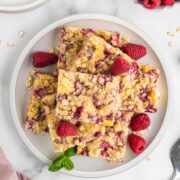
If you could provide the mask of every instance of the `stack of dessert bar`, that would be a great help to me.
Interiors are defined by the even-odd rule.
[[[124,155],[126,148],[126,141],[128,134],[128,126],[131,119],[135,113],[150,112],[156,112],[157,98],[157,80],[159,76],[159,70],[145,65],[140,65],[126,54],[122,52],[121,47],[129,42],[117,32],[112,32],[89,29],[72,27],[61,27],[59,35],[60,41],[59,60],[57,65],[58,73],[58,77],[50,74],[35,72],[32,87],[32,94],[29,105],[26,121],[26,127],[36,134],[44,132],[49,132],[52,141],[54,145],[54,152],[62,152],[71,147],[77,146],[78,151],[78,155],[87,156],[104,159],[112,161],[120,161]],[[58,136],[57,129],[61,121],[66,121],[76,126],[78,130],[76,135],[72,136]],[[115,76],[111,75],[111,67],[113,63],[117,58],[121,58],[130,64],[130,70]]]

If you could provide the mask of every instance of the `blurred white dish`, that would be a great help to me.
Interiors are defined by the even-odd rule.
[[[10,5],[12,6],[8,5],[11,4],[7,2],[7,3],[0,4],[0,12],[12,13],[16,13],[21,12],[32,10],[40,6],[49,0],[34,0],[34,1],[26,3],[25,5],[24,2],[21,6],[21,4],[15,5]]]
[[[76,168],[72,171],[61,170],[64,172],[71,175],[85,177],[95,177],[106,176],[121,172],[133,166],[149,155],[158,143],[165,131],[168,125],[170,112],[170,107],[172,107],[173,94],[171,88],[173,87],[172,80],[170,77],[169,68],[163,54],[145,33],[130,23],[124,20],[111,16],[96,14],[82,14],[80,15],[76,15],[64,18],[53,23],[37,34],[28,44],[22,52],[16,64],[12,77],[10,88],[10,106],[13,119],[18,132],[25,143],[34,154],[41,160],[46,163],[50,163],[54,156],[52,145],[49,136],[36,136],[24,128],[24,121],[26,113],[27,95],[27,89],[25,88],[25,84],[29,70],[32,65],[32,61],[30,57],[31,52],[39,50],[46,50],[50,47],[55,47],[58,43],[58,27],[64,25],[84,27],[94,28],[106,30],[117,31],[130,37],[131,42],[142,44],[148,49],[148,54],[138,62],[147,64],[160,69],[161,73],[158,86],[161,96],[158,107],[158,112],[149,116],[152,118],[151,129],[146,134],[148,145],[145,151],[138,156],[134,155],[128,148],[124,158],[124,162],[113,164],[102,160],[85,157],[74,157],[73,160]]]

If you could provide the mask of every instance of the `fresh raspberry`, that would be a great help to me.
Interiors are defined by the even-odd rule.
[[[175,0],[162,0],[162,4],[167,6],[172,5],[175,3]]]
[[[130,134],[128,137],[128,139],[129,145],[131,149],[134,153],[139,154],[143,152],[145,148],[147,143],[146,143],[145,139],[141,137],[134,134]]]
[[[145,129],[149,127],[150,123],[150,119],[148,115],[144,113],[140,113],[142,114],[138,114],[131,120],[130,127],[132,131],[140,131]]]
[[[149,9],[153,9],[158,7],[160,5],[161,1],[162,0],[145,0],[143,1],[144,7],[145,7]]]
[[[137,60],[146,55],[147,53],[147,51],[145,47],[141,45],[130,43],[126,44],[123,48],[123,51],[131,57],[132,59]]]
[[[56,130],[57,134],[61,137],[68,136],[76,136],[78,132],[78,128],[74,125],[69,122],[62,120],[59,124]]]
[[[111,73],[112,75],[116,75],[127,72],[130,70],[131,66],[128,62],[123,59],[119,57],[118,56],[112,65],[111,69]]]
[[[33,66],[37,68],[40,68],[48,66],[54,64],[58,61],[58,56],[56,54],[44,52],[38,51],[40,52],[36,52],[32,54],[33,62]]]

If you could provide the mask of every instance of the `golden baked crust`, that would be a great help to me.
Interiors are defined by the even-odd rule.
[[[102,136],[100,136],[93,140],[85,144],[79,145],[78,148],[78,155],[84,155],[97,158],[103,159],[111,161],[121,161],[124,155],[126,148],[126,143],[128,132],[128,125],[131,118],[133,114],[133,112],[121,112],[121,118],[115,122],[113,127],[106,127],[105,130],[105,134]]]
[[[111,66],[116,58],[117,58],[117,56],[122,58],[129,62],[131,64],[133,61],[129,56],[125,54],[118,48],[113,47],[102,38],[94,34],[88,34],[85,39],[83,45],[83,46],[74,59],[66,66],[68,70],[81,72],[85,73],[96,74],[110,74]]]
[[[75,136],[61,137],[57,134],[56,130],[61,120],[55,116],[55,111],[52,111],[49,115],[48,113],[47,119],[49,130],[50,136],[54,146],[54,151],[57,152],[62,152],[71,147],[78,146],[80,146],[89,142],[100,136],[103,136],[105,132],[105,127],[97,124],[87,123],[78,123],[78,125],[76,125],[78,128],[78,134]]]
[[[137,74],[137,75],[119,95],[119,99],[121,99],[121,103],[120,110],[127,111],[134,111],[135,113],[139,113],[148,112],[153,113],[157,111],[157,105],[159,97],[159,95],[157,87],[157,81],[160,74],[160,71],[149,66],[145,65],[139,65],[139,70]]]
[[[124,44],[127,44],[127,38],[123,37],[120,33],[116,32],[105,31],[92,29],[88,28],[84,28],[74,27],[62,26],[64,27],[60,27],[60,51],[58,64],[58,68],[65,69],[72,61],[76,56],[83,46],[84,40],[85,40],[87,35],[90,34],[94,34],[102,38],[108,43],[114,46],[115,47],[121,48]]]
[[[25,125],[27,129],[31,129],[33,133],[37,134],[41,133],[48,132],[48,129],[46,117],[49,112],[50,114],[51,109],[54,109],[55,107],[55,97],[57,86],[57,79],[53,76],[49,74],[45,73],[37,72],[34,75],[34,76],[31,89],[31,95],[27,111],[27,115]]]
[[[105,125],[103,124],[108,124],[112,127],[114,120],[114,114],[117,109],[117,103],[116,101],[119,88],[119,83],[116,77],[101,75],[94,75],[82,73],[60,70],[58,80],[57,99],[56,114],[58,118],[69,121],[74,124],[78,122],[82,122],[100,124]]]

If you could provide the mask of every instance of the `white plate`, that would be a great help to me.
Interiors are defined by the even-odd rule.
[[[49,0],[30,0],[27,2],[23,0],[24,1],[20,0],[22,1],[19,0],[15,1],[15,2],[11,0],[12,1],[5,0],[1,0],[0,5],[0,12],[15,13],[27,11],[32,10],[36,8],[37,8]]]
[[[96,28],[105,30],[118,31],[122,34],[129,36],[131,42],[142,44],[147,47],[148,53],[143,59],[138,62],[147,64],[160,69],[161,73],[158,86],[161,96],[158,107],[158,112],[150,115],[152,120],[151,128],[146,135],[146,138],[148,142],[148,146],[144,152],[138,156],[134,155],[128,148],[123,163],[111,164],[105,161],[86,157],[74,157],[73,160],[76,168],[72,171],[67,171],[63,170],[65,173],[77,176],[86,177],[97,177],[111,175],[126,170],[139,162],[149,154],[158,143],[166,129],[168,125],[170,111],[170,107],[172,107],[172,96],[171,87],[173,87],[168,67],[166,59],[163,57],[162,53],[146,34],[130,23],[124,20],[111,16],[96,14],[82,14],[78,15],[72,16],[56,21],[44,29],[39,33],[30,41],[21,54],[14,69],[10,87],[10,103],[12,116],[18,132],[25,143],[34,154],[41,160],[46,163],[50,163],[50,161],[54,156],[51,143],[48,136],[36,136],[24,128],[24,122],[26,109],[27,95],[27,91],[25,87],[25,82],[27,78],[28,72],[32,64],[30,57],[31,51],[46,50],[50,46],[55,46],[58,42],[58,27],[64,25]]]

